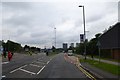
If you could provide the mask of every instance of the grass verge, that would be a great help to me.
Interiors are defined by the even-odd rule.
[[[115,62],[120,62],[120,60],[117,60],[109,58],[100,57],[101,59],[106,60],[112,61]],[[99,58],[99,56],[94,56],[94,58]],[[91,57],[91,55],[88,55],[88,57]]]
[[[88,63],[93,66],[101,69],[105,71],[109,72],[113,74],[118,75],[120,76],[120,66],[115,65],[106,63],[93,60],[87,59],[88,60],[82,59],[80,59],[80,62],[84,62]]]

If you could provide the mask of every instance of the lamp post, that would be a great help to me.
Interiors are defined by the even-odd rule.
[[[83,8],[83,18],[84,30],[84,54],[86,60],[86,37],[85,24],[85,13],[84,6],[82,5],[78,6]]]
[[[55,49],[56,47],[56,27],[54,28],[55,32]]]

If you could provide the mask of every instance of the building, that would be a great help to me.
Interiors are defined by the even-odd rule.
[[[72,44],[70,46],[74,48],[74,43],[70,43]]]
[[[4,53],[3,52],[2,40],[1,42],[0,40],[0,54]]]
[[[79,47],[79,43],[76,43],[76,47]]]
[[[111,27],[104,33],[100,36],[99,40],[100,44],[100,48],[103,49],[110,50],[110,54],[113,59],[120,59],[120,24],[118,21],[118,23]]]
[[[68,47],[67,43],[63,43],[63,50],[66,51],[67,51]]]

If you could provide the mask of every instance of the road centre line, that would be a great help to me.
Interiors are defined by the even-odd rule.
[[[28,73],[33,74],[35,75],[36,73],[23,69],[18,69]]]
[[[11,73],[12,73],[22,68],[27,66],[28,65],[23,65],[25,66],[22,66],[10,72]]]
[[[44,65],[41,70],[40,68],[40,71],[36,74],[40,74],[40,73],[45,67]]]

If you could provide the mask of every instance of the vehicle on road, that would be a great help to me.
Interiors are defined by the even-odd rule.
[[[68,56],[72,56],[73,55],[72,50],[68,50]]]

